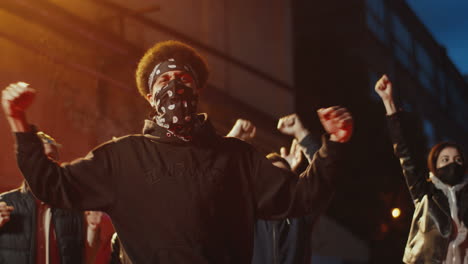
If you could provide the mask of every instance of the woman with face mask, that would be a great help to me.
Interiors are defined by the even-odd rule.
[[[435,145],[431,150],[427,160],[429,173],[418,165],[410,149],[402,126],[401,113],[398,112],[393,100],[392,85],[387,76],[385,75],[376,83],[375,90],[381,98],[385,106],[390,134],[394,148],[395,154],[400,160],[407,185],[415,206],[411,227],[403,259],[404,263],[432,263],[455,264],[468,264],[468,242],[467,238],[468,214],[468,180],[465,176],[466,169],[464,156],[461,147],[453,143],[443,142]]]

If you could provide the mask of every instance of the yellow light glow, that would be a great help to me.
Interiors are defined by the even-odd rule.
[[[394,218],[398,218],[401,214],[401,210],[398,208],[393,208],[391,214],[392,212],[392,217]]]

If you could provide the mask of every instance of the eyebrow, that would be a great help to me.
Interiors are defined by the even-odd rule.
[[[165,73],[161,75],[156,79],[156,82],[158,82],[164,79],[165,78],[167,78],[169,76]]]
[[[451,157],[448,155],[441,155],[440,158]],[[457,157],[462,158],[462,156],[461,155],[457,155],[455,156],[453,157],[455,158],[459,158]]]
[[[180,71],[182,72],[174,73],[174,75],[178,76],[187,75],[191,76],[189,72],[184,71]]]

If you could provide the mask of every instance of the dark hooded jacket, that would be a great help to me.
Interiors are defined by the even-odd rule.
[[[217,136],[206,116],[202,115],[195,126],[192,142],[185,142],[175,137],[168,137],[165,130],[147,119],[143,135],[130,135],[110,141],[96,148],[85,157],[69,163],[56,164],[43,154],[42,144],[34,133],[17,133],[17,158],[19,166],[35,195],[40,199],[55,207],[105,211],[110,215],[124,247],[134,264],[147,263],[230,263],[235,264],[251,262],[253,243],[253,227],[256,218],[269,219],[280,219],[307,214],[322,197],[324,193],[328,193],[339,171],[345,144],[324,140],[322,147],[305,173],[299,178],[290,172],[276,167],[250,145],[239,140]]]

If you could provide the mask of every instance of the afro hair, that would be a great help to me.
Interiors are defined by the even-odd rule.
[[[145,97],[151,92],[148,86],[148,82],[149,76],[156,65],[171,58],[189,64],[193,69],[196,72],[199,84],[199,90],[205,87],[209,76],[209,72],[207,64],[204,58],[193,48],[188,45],[178,41],[170,40],[157,43],[144,54],[137,67],[136,74],[136,81],[137,87],[141,95]]]

